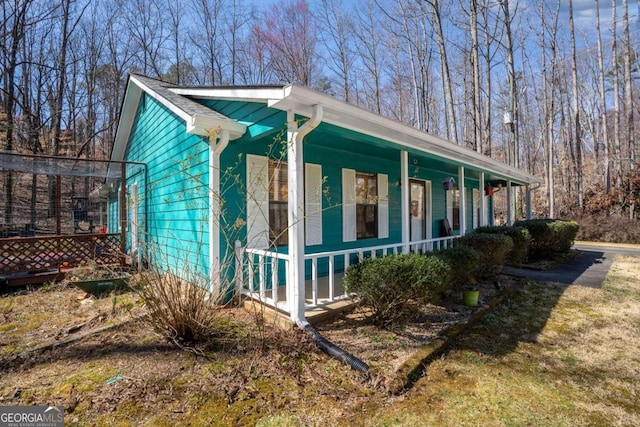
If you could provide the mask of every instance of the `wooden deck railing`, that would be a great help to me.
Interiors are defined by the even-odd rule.
[[[111,234],[85,234],[58,236],[16,237],[0,239],[0,275],[7,276],[22,273],[36,273],[63,268],[73,268],[92,260],[101,265],[110,265],[123,263],[123,255],[120,249],[121,239],[121,233]]]

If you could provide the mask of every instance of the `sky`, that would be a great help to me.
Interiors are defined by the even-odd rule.
[[[577,27],[585,31],[591,30],[595,33],[596,15],[595,0],[573,0],[574,19]],[[612,8],[612,2],[609,0],[600,0],[600,17],[603,28],[608,28],[611,22]],[[628,0],[629,10],[629,19],[636,24],[636,29],[638,29],[638,11],[640,8],[640,0]],[[568,10],[569,0],[561,0],[561,12],[568,18]],[[616,0],[617,16],[619,23],[622,19],[622,0]],[[621,29],[621,26],[617,27]]]

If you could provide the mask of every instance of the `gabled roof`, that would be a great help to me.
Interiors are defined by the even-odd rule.
[[[314,105],[321,105],[323,110],[322,121],[343,128],[348,129],[393,143],[408,150],[425,153],[468,167],[514,181],[519,184],[534,184],[542,182],[539,178],[476,152],[397,121],[304,87],[293,84],[282,86],[222,87],[177,87],[160,81],[137,75],[131,75],[129,84],[138,87],[153,96],[181,117],[190,118],[195,122],[200,118],[206,117],[224,128],[235,126],[236,132],[231,132],[232,138],[241,136],[246,129],[239,123],[195,102],[190,98],[256,102],[266,103],[270,108],[286,111],[292,110],[296,114],[311,117]],[[199,128],[192,126],[191,133],[199,133]],[[123,125],[124,114],[118,129],[118,136]],[[130,91],[128,86],[125,104]],[[116,144],[124,142],[117,139]],[[133,120],[134,111],[129,120]]]
[[[236,139],[242,136],[246,130],[246,126],[173,91],[171,84],[144,76],[132,73],[129,78],[122,107],[112,154],[112,160],[122,160],[136,113],[142,94],[146,93],[185,121],[187,132],[198,135],[208,136],[210,130],[221,129],[229,131],[230,139]]]

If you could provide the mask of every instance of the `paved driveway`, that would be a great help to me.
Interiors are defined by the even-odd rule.
[[[607,245],[598,243],[580,242],[573,246],[582,252],[573,259],[551,271],[540,271],[509,267],[505,267],[504,273],[527,278],[538,281],[580,285],[591,287],[601,287],[606,277],[610,267],[616,254],[622,254],[640,256],[640,246],[628,245]]]

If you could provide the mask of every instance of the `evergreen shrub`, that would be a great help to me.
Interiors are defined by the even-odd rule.
[[[479,233],[498,234],[507,236],[511,238],[513,242],[513,248],[506,258],[506,265],[515,266],[519,266],[527,260],[528,253],[531,240],[531,236],[529,232],[526,228],[518,226],[484,226],[476,229],[472,232]]]
[[[509,236],[498,234],[472,232],[459,238],[454,241],[454,246],[460,246],[471,247],[480,253],[480,261],[477,273],[477,279],[484,279],[492,277],[500,273],[505,265],[507,258],[513,247],[513,240]]]
[[[346,271],[343,283],[346,291],[357,295],[359,305],[371,309],[373,322],[380,326],[393,323],[405,317],[414,310],[415,305],[431,303],[437,301],[441,293],[445,291],[449,283],[449,268],[443,260],[431,254],[424,255],[414,254],[398,254],[375,259],[367,258],[357,264],[351,265]]]
[[[514,225],[525,228],[529,231],[531,238],[531,242],[529,248],[529,258],[533,260],[548,259],[554,258],[557,254],[568,253],[572,245],[579,230],[579,224],[574,221],[570,221],[550,219],[535,219],[533,220],[517,221]]]

